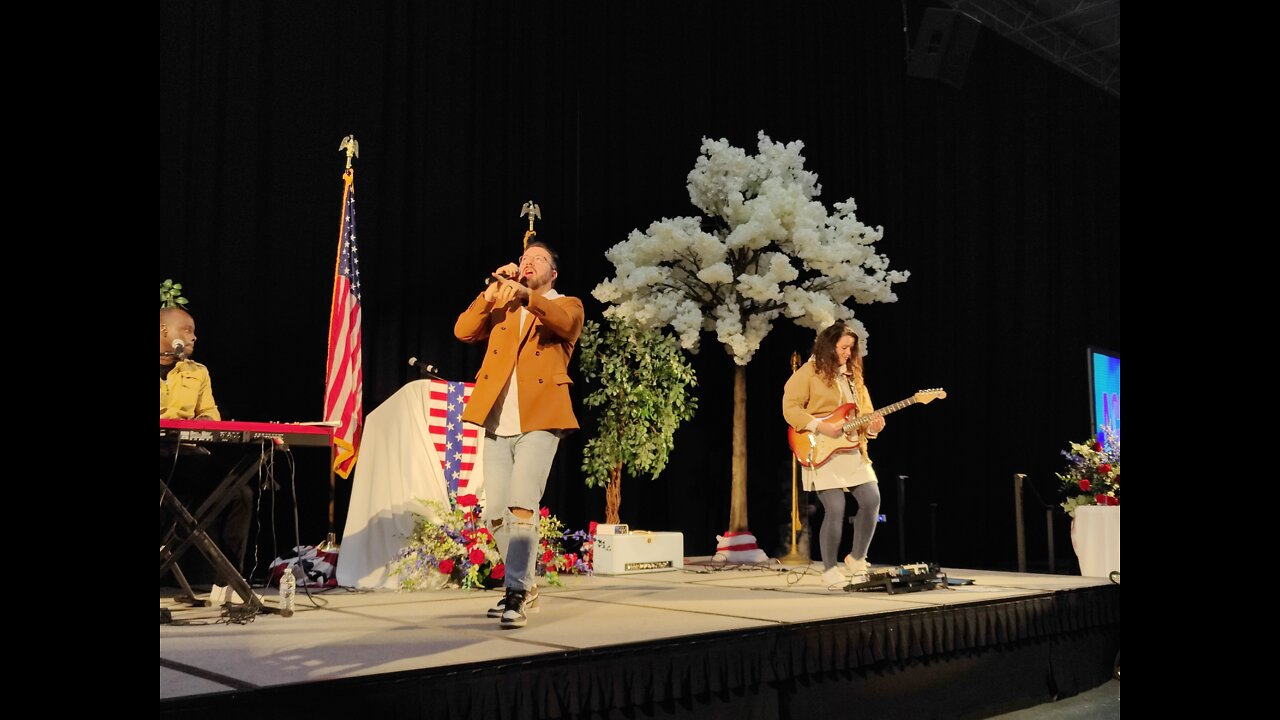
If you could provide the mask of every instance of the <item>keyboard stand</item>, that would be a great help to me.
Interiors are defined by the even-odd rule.
[[[162,504],[171,511],[175,519],[160,548],[160,577],[172,570],[187,598],[183,600],[198,606],[208,606],[208,601],[198,599],[176,563],[188,548],[194,546],[210,563],[215,571],[215,578],[222,578],[244,601],[241,607],[250,614],[266,610],[246,581],[207,534],[205,529],[230,501],[234,492],[257,475],[262,455],[256,454],[241,461],[223,480],[198,509],[194,516],[171,491],[163,480],[159,480]]]

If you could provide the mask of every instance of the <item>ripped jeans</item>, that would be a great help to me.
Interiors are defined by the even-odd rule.
[[[506,567],[504,584],[507,589],[529,590],[533,586],[539,540],[538,530],[540,503],[560,438],[556,432],[541,430],[510,436],[498,436],[486,431],[484,441],[484,490],[486,501],[485,517]],[[512,513],[512,508],[523,508],[533,513],[530,518],[522,518]]]

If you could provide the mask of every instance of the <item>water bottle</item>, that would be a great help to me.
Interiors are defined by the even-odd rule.
[[[284,617],[291,617],[294,613],[294,601],[296,586],[296,581],[293,568],[288,566],[280,578],[280,614]]]

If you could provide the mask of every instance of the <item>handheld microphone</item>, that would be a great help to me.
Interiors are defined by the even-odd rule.
[[[438,380],[444,380],[439,374],[439,369],[434,365],[421,361],[416,357],[410,357],[408,361],[409,365],[418,369],[421,374]]]
[[[517,272],[517,275],[503,275],[508,279],[516,281],[523,285],[527,285],[526,279]],[[491,275],[484,278],[484,284],[487,286],[497,280]]]

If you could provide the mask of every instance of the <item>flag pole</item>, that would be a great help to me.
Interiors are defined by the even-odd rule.
[[[331,428],[329,472],[329,499],[327,512],[328,528],[327,538],[317,549],[328,552],[337,552],[341,549],[336,540],[336,482],[338,459],[342,449],[332,439],[338,428]],[[346,238],[348,218],[347,213],[349,199],[354,178],[353,158],[358,158],[359,150],[358,142],[353,135],[348,135],[341,141],[339,150],[346,153],[346,161],[344,173],[343,208],[338,247],[338,257],[337,266],[341,268],[343,248]],[[325,419],[330,421],[330,395],[332,391],[334,352],[333,342],[334,312],[338,304],[336,300],[331,310],[330,329],[330,343],[326,373]],[[335,293],[338,286],[335,278]],[[358,387],[356,392],[362,391]]]

